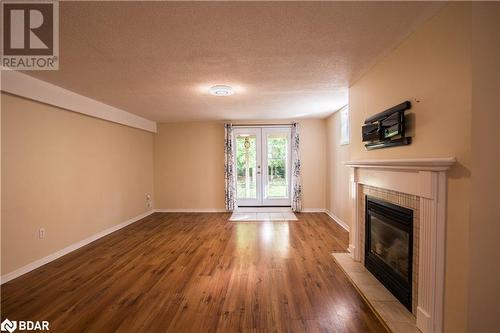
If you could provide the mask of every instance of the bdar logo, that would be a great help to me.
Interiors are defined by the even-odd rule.
[[[15,321],[10,321],[9,319],[5,319],[0,325],[1,331],[7,331],[11,333],[15,331],[17,327],[17,322]]]
[[[20,331],[49,331],[49,321],[40,321],[22,320],[12,321],[6,318],[0,325],[1,332],[6,331],[12,333],[17,329]]]

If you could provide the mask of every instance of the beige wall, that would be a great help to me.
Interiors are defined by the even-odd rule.
[[[345,198],[350,194],[346,188],[349,173],[342,169],[341,163],[347,159],[379,159],[441,157],[455,156],[459,163],[449,171],[448,188],[445,310],[445,331],[450,332],[465,332],[467,325],[467,294],[468,268],[466,264],[469,251],[468,229],[469,225],[469,199],[471,153],[471,28],[469,23],[471,19],[470,4],[452,4],[447,6],[350,87],[349,95],[351,130],[351,142],[346,153],[343,146],[331,158],[329,170],[330,179],[329,186],[330,206],[334,213],[347,218],[349,224],[352,218],[349,214],[350,202]],[[362,142],[360,130],[365,118],[406,100],[411,100],[413,105],[410,115],[410,130],[413,140],[412,145],[371,151],[366,151]],[[328,121],[328,143],[338,145],[338,115],[334,114]]]
[[[352,222],[352,210],[350,204],[350,178],[351,172],[350,168],[345,167],[343,164],[349,160],[349,145],[340,145],[340,112],[336,112],[326,120],[327,130],[327,149],[328,153],[327,164],[327,209],[331,212],[344,223],[350,227]]]
[[[190,123],[167,123],[159,124],[158,133],[155,137],[155,207],[162,209],[224,209],[224,157],[223,153],[224,131],[223,123],[217,122],[192,122]],[[302,173],[303,197],[303,205],[304,209],[325,208],[326,200],[326,133],[324,120],[318,119],[300,120]]]
[[[7,273],[147,211],[145,200],[145,193],[153,194],[153,134],[124,126],[70,112],[54,107],[2,93],[1,97],[2,117],[1,143],[2,201],[2,275]],[[46,229],[46,239],[38,239],[38,230],[42,227]]]
[[[470,250],[469,265],[469,314],[468,331],[473,332],[500,332],[500,285],[500,261],[498,257],[500,250],[500,217],[498,212],[500,180],[500,137],[499,133],[500,123],[500,112],[498,102],[500,87],[500,3],[474,3],[472,9],[472,133],[471,193],[469,237]]]
[[[155,159],[154,167],[155,187],[155,208],[166,209],[224,209],[224,125],[216,122],[200,122],[198,123],[168,123],[158,124],[158,132],[154,139]]]
[[[327,161],[326,128],[326,120],[318,119],[299,120],[300,128],[300,146],[301,172],[303,199],[303,207],[305,210],[310,209],[326,209],[326,165]]]

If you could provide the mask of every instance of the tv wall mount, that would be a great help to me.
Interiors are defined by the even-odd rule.
[[[371,150],[397,146],[406,145],[411,144],[411,137],[407,137],[405,134],[406,126],[405,111],[411,108],[411,104],[410,101],[406,101],[370,117],[366,119],[362,128],[362,142],[369,142],[365,144],[366,150]]]

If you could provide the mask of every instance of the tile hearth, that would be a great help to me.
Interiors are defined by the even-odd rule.
[[[351,282],[362,296],[366,299],[368,303],[383,322],[393,333],[420,333],[416,325],[416,317],[403,306],[375,277],[366,269],[362,263],[354,261],[351,257],[349,253],[332,253],[336,262],[346,274]]]

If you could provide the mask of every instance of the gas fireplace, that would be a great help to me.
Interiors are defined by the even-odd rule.
[[[411,313],[412,305],[413,229],[413,211],[409,209],[386,202],[366,195],[366,221],[365,262],[365,266]]]

